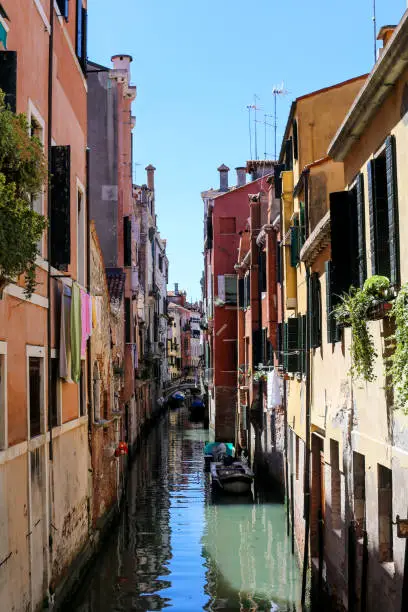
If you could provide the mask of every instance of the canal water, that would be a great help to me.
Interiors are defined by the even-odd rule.
[[[204,472],[203,447],[210,434],[201,425],[190,423],[186,409],[168,413],[146,439],[131,469],[125,507],[118,526],[111,533],[76,599],[68,605],[71,611],[85,612],[174,610],[178,612],[229,611],[295,612],[300,610],[300,572],[290,550],[290,541],[286,535],[285,511],[272,492],[256,488],[253,498],[213,497],[209,476]]]

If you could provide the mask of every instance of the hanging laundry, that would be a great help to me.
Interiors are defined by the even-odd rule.
[[[86,358],[86,344],[91,334],[90,316],[91,304],[90,296],[86,292],[81,289],[80,291],[81,301],[81,358]]]
[[[71,349],[72,371],[72,380],[76,383],[78,383],[80,379],[81,369],[81,299],[80,288],[78,284],[74,282],[72,286],[71,315]]]
[[[59,359],[59,376],[67,381],[72,383],[71,370],[71,295],[68,294],[69,289],[62,285],[61,300],[60,336]]]
[[[282,401],[281,394],[281,383],[280,378],[277,374],[275,369],[274,369],[268,373],[267,382],[267,405],[268,409],[272,409],[277,407],[281,405]]]

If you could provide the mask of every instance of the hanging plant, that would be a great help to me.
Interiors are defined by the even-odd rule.
[[[377,355],[374,344],[374,339],[367,326],[367,318],[369,309],[373,303],[373,296],[363,289],[351,287],[349,293],[343,295],[340,299],[340,303],[335,307],[333,312],[338,324],[345,326],[351,326],[352,341],[350,350],[352,364],[350,373],[353,378],[360,378],[367,382],[371,382],[375,380],[374,367],[374,362]]]
[[[403,410],[405,414],[408,414],[408,282],[400,290],[389,315],[395,318],[395,335],[390,339],[393,343],[393,353],[389,360],[389,364],[387,373],[390,377],[394,395],[394,408]]]

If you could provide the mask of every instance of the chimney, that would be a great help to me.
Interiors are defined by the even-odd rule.
[[[237,179],[237,186],[240,187],[246,184],[246,168],[244,167],[236,167]]]
[[[219,191],[223,192],[228,191],[228,175],[229,169],[226,165],[222,164],[216,169],[219,171],[220,175],[220,186]]]
[[[128,80],[130,83],[130,64],[133,60],[132,56],[128,55],[115,55],[111,57],[111,60],[113,64],[114,69],[127,71],[128,76]]]
[[[147,173],[147,182],[148,188],[152,191],[154,191],[154,173],[156,169],[153,165],[149,164],[145,169]]]
[[[381,27],[379,32],[377,36],[377,40],[382,40],[383,44],[382,48],[378,49],[378,57],[380,57],[394,32],[397,26],[395,25],[387,25]]]
[[[175,290],[175,295],[178,295],[179,294],[179,290],[178,287],[179,287],[178,283],[176,283],[174,284]]]

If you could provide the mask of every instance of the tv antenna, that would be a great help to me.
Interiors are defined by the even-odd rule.
[[[372,19],[373,23],[374,39],[374,64],[376,63],[377,57],[377,42],[376,23],[376,0],[373,0],[373,14]]]
[[[267,157],[267,126],[272,127],[274,125],[267,122],[267,118],[270,118],[274,116],[269,114],[264,114],[264,122],[263,120],[264,126],[264,143],[265,147],[264,148],[264,158],[266,161]]]
[[[274,98],[274,157],[277,161],[277,95],[286,95],[290,92],[285,89],[283,82],[280,85],[274,86],[272,91]]]
[[[254,103],[251,105],[247,105],[246,109],[247,108],[249,112],[249,126],[250,148],[250,156],[252,160],[252,147],[251,124],[251,111],[254,110],[254,159],[256,160],[258,159],[257,142],[257,111],[262,110],[261,107],[257,107],[257,101],[260,98],[254,93]]]

